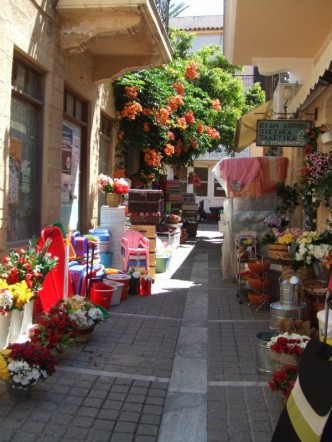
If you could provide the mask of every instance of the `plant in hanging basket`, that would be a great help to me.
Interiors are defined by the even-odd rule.
[[[268,382],[269,388],[273,391],[280,391],[287,399],[294,386],[298,375],[298,370],[297,366],[291,365],[283,365],[279,370],[274,373],[272,380]]]

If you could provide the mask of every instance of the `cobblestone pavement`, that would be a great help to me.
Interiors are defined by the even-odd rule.
[[[29,400],[16,402],[7,395],[4,384],[0,383],[0,441],[37,441],[186,442],[269,442],[283,404],[282,400],[269,390],[267,383],[270,377],[258,374],[256,370],[257,333],[268,330],[269,308],[257,310],[246,301],[239,304],[234,281],[223,281],[220,268],[221,235],[216,224],[200,224],[196,239],[190,239],[174,252],[170,269],[166,272],[156,275],[152,296],[142,297],[130,294],[129,299],[110,309],[111,319],[96,328],[90,342],[76,346],[64,353],[58,363],[56,373],[43,384],[36,385]]]

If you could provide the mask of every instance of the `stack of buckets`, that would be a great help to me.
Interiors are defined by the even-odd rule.
[[[105,309],[109,309],[111,305],[112,301],[113,295],[116,289],[116,287],[112,285],[106,284],[102,281],[94,281],[96,282],[92,282],[90,292],[90,300],[96,304],[101,306],[105,308]]]
[[[112,259],[113,255],[110,250],[110,241],[111,235],[107,228],[99,228],[97,229],[93,229],[89,230],[89,234],[99,239],[98,244],[100,261],[102,265],[106,268],[110,268],[112,265]]]
[[[121,273],[115,273],[113,274],[107,274],[105,279],[104,280],[105,283],[108,283],[112,285],[117,283],[118,284],[122,285],[121,290],[120,301],[124,301],[124,300],[128,299],[129,289],[129,283],[131,279],[131,276],[127,274]]]

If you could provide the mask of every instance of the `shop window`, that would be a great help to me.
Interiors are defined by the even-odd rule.
[[[11,116],[10,125],[9,156],[8,217],[8,231],[7,240],[10,245],[27,243],[30,238],[40,236],[41,191],[42,179],[41,173],[42,167],[42,131],[43,89],[44,79],[43,74],[16,56],[13,61],[12,78]]]
[[[111,142],[112,124],[112,120],[105,116],[106,115],[101,114],[100,123],[100,138],[99,151],[98,174],[103,173],[107,175],[111,175],[112,166],[111,161]],[[98,192],[98,225],[100,222],[100,210],[102,205],[106,204],[105,194],[101,192]]]
[[[61,185],[61,223],[65,226],[70,226],[70,229],[84,231],[87,229],[87,223],[86,214],[88,202],[87,200],[89,168],[90,166],[87,149],[87,125],[88,103],[70,91],[64,90],[64,116],[62,128],[62,162]]]

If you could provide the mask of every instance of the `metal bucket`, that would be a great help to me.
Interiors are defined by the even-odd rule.
[[[273,332],[261,332],[256,335],[257,344],[256,349],[256,371],[260,374],[264,374],[269,375],[273,373],[272,362],[269,356],[269,349],[267,346],[268,341],[277,334]]]
[[[279,279],[280,287],[280,303],[290,305],[297,305],[299,301],[299,292],[298,288],[300,280],[291,273],[287,272],[282,274]],[[281,279],[287,274],[292,275],[287,279]]]

